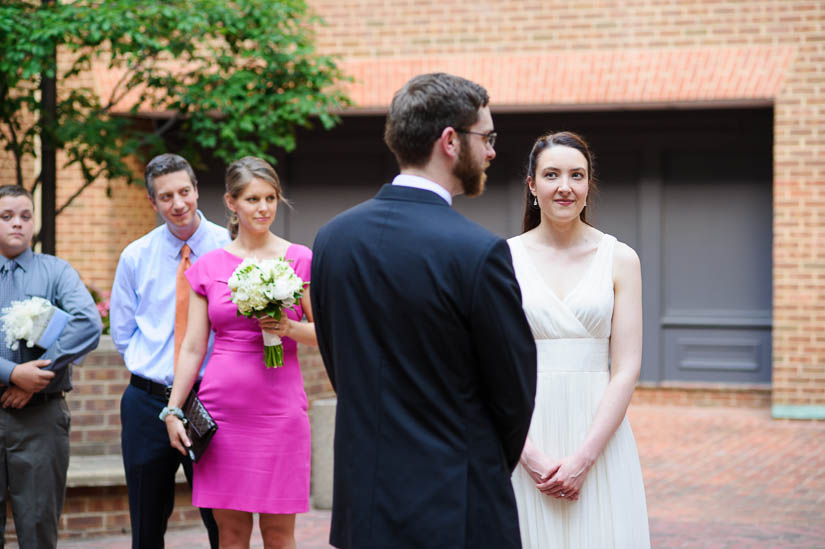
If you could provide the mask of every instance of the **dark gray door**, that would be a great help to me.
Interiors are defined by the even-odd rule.
[[[664,154],[664,181],[662,197],[662,286],[661,321],[666,379],[737,381],[770,381],[771,342],[772,224],[771,161],[752,152],[723,151],[672,151]]]

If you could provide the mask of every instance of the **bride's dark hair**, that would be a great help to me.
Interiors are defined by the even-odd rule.
[[[525,209],[522,228],[524,233],[539,225],[541,217],[541,208],[537,205],[533,205],[534,197],[526,183],[527,178],[532,178],[535,182],[538,156],[545,150],[555,146],[564,146],[573,148],[582,153],[587,162],[588,188],[588,201],[594,199],[598,192],[595,173],[594,156],[585,140],[580,136],[571,132],[564,131],[542,135],[537,139],[532,148],[529,156],[525,180]],[[586,215],[587,207],[580,214],[581,220],[587,223]]]

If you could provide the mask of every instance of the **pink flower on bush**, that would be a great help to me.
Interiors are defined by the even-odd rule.
[[[109,322],[110,299],[110,291],[99,292],[90,286],[86,286],[94,300],[103,325],[102,334],[109,334],[110,320]]]

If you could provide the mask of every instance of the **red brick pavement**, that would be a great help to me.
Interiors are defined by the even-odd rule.
[[[694,408],[650,406],[634,406],[629,415],[640,451],[647,495],[653,547],[718,548],[825,548],[825,422],[782,421],[772,420],[767,409]]]
[[[767,409],[743,409],[634,405],[628,414],[639,446],[646,487],[652,539],[654,548],[825,548],[825,422],[782,421],[772,420]],[[314,511],[298,517],[296,533],[298,547],[302,549],[328,548],[329,511]],[[127,535],[95,539],[64,541],[59,547],[69,549],[120,549],[129,547]],[[200,529],[168,531],[166,546],[171,549],[206,547],[205,535]],[[259,537],[254,537],[253,547],[262,548]]]

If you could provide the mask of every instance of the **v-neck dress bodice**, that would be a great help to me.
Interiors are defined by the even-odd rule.
[[[529,434],[532,443],[553,460],[561,459],[575,452],[585,440],[609,380],[609,351],[614,302],[613,261],[616,238],[604,234],[586,269],[569,293],[561,297],[550,287],[525,245],[523,235],[509,239],[515,272],[522,292],[523,308],[536,341],[538,377],[536,403]],[[649,547],[649,533],[644,488],[637,448],[628,422],[625,418],[586,477],[578,501],[559,500],[543,495],[520,464],[512,477],[519,513],[520,529],[524,548],[636,549]]]
[[[543,340],[567,338],[590,338],[609,339],[613,307],[612,261],[616,238],[605,234],[600,241],[582,276],[564,297],[560,298],[545,280],[527,249],[521,237],[512,238],[509,242],[516,267],[516,275],[522,290],[525,312],[536,340]]]

